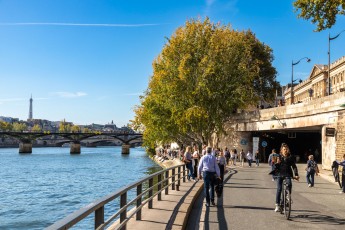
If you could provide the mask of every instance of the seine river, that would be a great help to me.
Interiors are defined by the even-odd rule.
[[[150,159],[142,148],[130,148],[130,155],[121,155],[121,147],[99,147],[95,148],[82,148],[80,155],[71,155],[68,148],[33,148],[33,153],[23,155],[18,153],[18,148],[12,148],[0,149],[0,229],[43,229],[60,219],[94,201],[156,171],[162,169]],[[75,229],[93,229],[93,214],[89,219],[78,225]]]

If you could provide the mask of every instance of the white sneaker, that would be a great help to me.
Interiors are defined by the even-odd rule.
[[[273,211],[277,212],[280,212],[281,210],[281,209],[280,205],[276,204],[275,206],[275,210]]]
[[[311,184],[308,184],[308,187],[311,187]]]
[[[345,192],[341,191],[339,193],[341,194]]]

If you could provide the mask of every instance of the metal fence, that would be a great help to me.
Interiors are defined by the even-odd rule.
[[[181,179],[185,183],[187,173],[186,166],[183,164],[162,170],[133,183],[128,186],[106,196],[76,211],[63,219],[56,222],[47,228],[48,230],[63,229],[68,229],[83,220],[91,214],[94,213],[94,229],[104,229],[117,221],[118,225],[115,227],[118,229],[126,229],[126,223],[136,214],[136,220],[141,220],[142,209],[144,205],[148,203],[148,207],[150,210],[153,206],[153,200],[156,196],[159,202],[161,199],[161,195],[163,191],[168,195],[170,185],[172,190],[178,190],[181,183]],[[116,213],[110,214],[109,218],[105,221],[105,205],[117,198],[120,198],[120,206]],[[132,190],[136,190],[136,197],[127,203],[127,193]],[[137,206],[130,211],[132,212],[127,212],[129,207],[135,205]],[[148,186],[142,186],[148,183]]]

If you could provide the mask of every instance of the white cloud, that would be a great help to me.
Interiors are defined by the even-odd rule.
[[[83,92],[78,92],[74,93],[70,92],[55,92],[51,94],[56,95],[63,98],[73,98],[80,97],[88,95],[87,94]]]

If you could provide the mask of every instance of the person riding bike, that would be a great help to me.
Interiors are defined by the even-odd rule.
[[[274,165],[274,169],[270,174],[272,173],[277,179],[276,178],[277,184],[276,201],[275,208],[275,212],[280,212],[281,210],[281,196],[283,180],[286,179],[289,189],[291,195],[292,185],[291,178],[298,180],[299,180],[298,171],[297,167],[296,166],[294,157],[291,156],[290,150],[287,144],[283,143],[282,144],[280,150],[280,155],[277,159],[277,161]]]

